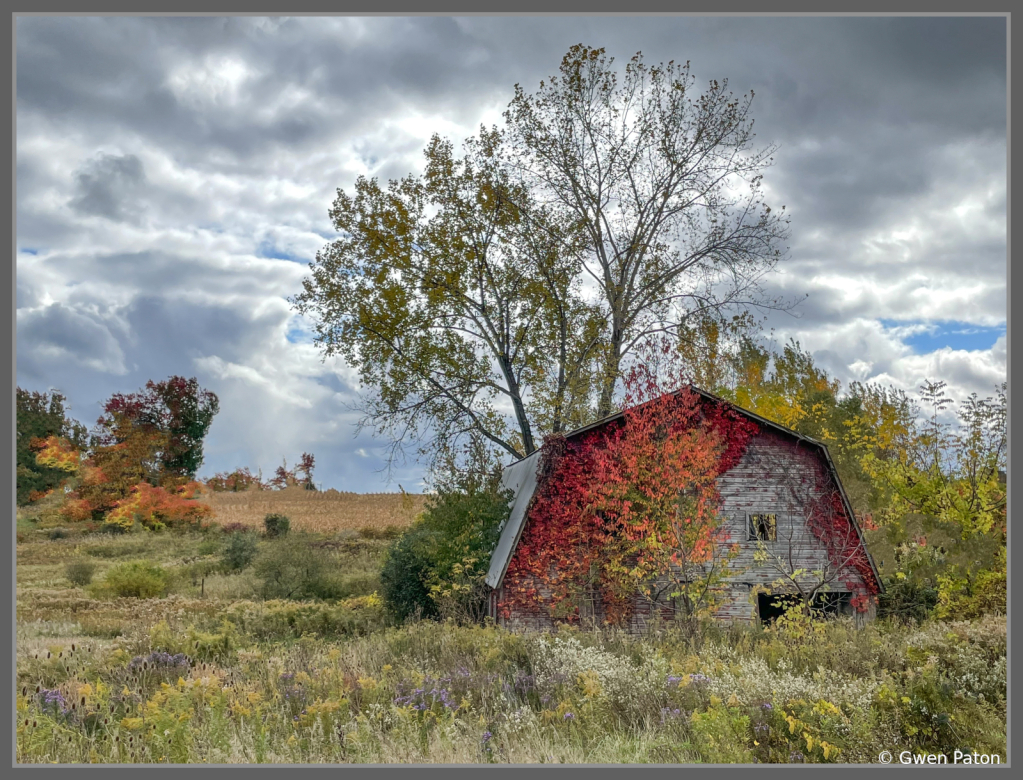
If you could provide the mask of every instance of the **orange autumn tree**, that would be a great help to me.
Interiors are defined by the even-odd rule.
[[[140,426],[131,426],[117,414],[108,417],[108,426],[117,433],[104,441],[95,437],[90,455],[78,469],[78,485],[69,495],[60,513],[70,521],[99,520],[120,530],[128,530],[137,523],[141,526],[157,530],[169,525],[194,524],[208,516],[210,508],[194,500],[199,485],[195,481],[183,482],[180,477],[166,478],[160,467],[160,456],[167,442],[167,434]]]
[[[76,483],[61,511],[66,520],[77,521],[92,519],[123,530],[139,525],[156,530],[168,525],[195,524],[210,514],[210,510],[194,500],[199,485],[194,480],[194,473],[202,461],[202,441],[219,406],[216,395],[200,387],[195,379],[172,377],[161,383],[148,382],[143,391],[127,395],[115,394],[106,403],[92,436],[89,456],[79,465]],[[53,447],[49,449],[47,457],[58,457]]]
[[[160,530],[169,525],[191,525],[196,524],[209,517],[212,511],[209,506],[194,500],[200,487],[199,483],[192,482],[180,487],[165,488],[142,482],[132,488],[130,495],[120,500],[106,516],[105,524],[127,531],[137,523],[152,530]]]
[[[649,349],[645,360],[626,373],[625,411],[620,418],[579,437],[548,437],[541,458],[541,480],[521,540],[504,579],[507,586],[506,615],[512,604],[548,610],[552,618],[578,620],[580,597],[598,596],[607,622],[620,625],[631,617],[637,593],[655,602],[664,595],[680,599],[692,617],[698,601],[706,606],[712,598],[713,584],[723,576],[731,553],[721,532],[715,478],[736,463],[757,426],[723,405],[705,403],[687,387],[677,370],[667,382],[659,378],[658,364],[671,353],[664,346],[658,355]],[[665,393],[666,387],[683,388]]]
[[[74,474],[78,471],[81,460],[81,453],[70,440],[60,436],[52,435],[43,439],[33,440],[32,445],[35,450],[35,461],[38,465],[57,470],[69,474]]]

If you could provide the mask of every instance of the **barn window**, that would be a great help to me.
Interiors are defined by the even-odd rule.
[[[776,541],[777,535],[777,519],[776,514],[747,514],[749,540],[754,541]]]

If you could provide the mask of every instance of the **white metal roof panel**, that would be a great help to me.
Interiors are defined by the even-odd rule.
[[[526,518],[527,510],[537,486],[537,473],[541,452],[537,450],[529,456],[510,465],[503,470],[501,481],[502,488],[513,490],[514,495],[511,501],[511,513],[503,529],[491,559],[491,564],[486,579],[487,584],[494,588],[498,587],[503,577],[513,551],[517,545]]]

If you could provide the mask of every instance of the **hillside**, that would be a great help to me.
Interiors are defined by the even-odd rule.
[[[390,526],[407,527],[425,506],[426,496],[422,494],[378,493],[361,494],[334,490],[312,491],[293,486],[282,490],[251,490],[239,492],[204,492],[199,500],[213,508],[215,522],[220,524],[239,523],[255,527],[260,527],[266,514],[275,513],[287,515],[294,529],[320,533],[369,528],[381,530]]]

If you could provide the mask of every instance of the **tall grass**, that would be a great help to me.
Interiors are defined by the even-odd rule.
[[[699,650],[671,630],[639,638],[612,631],[559,630],[556,634],[514,634],[497,627],[425,622],[391,626],[375,590],[385,540],[331,530],[332,538],[312,539],[342,579],[344,597],[304,601],[262,600],[256,569],[206,575],[201,587],[187,575],[198,564],[217,557],[221,537],[188,532],[109,537],[96,534],[52,541],[40,535],[18,546],[16,697],[16,758],[21,763],[248,763],[252,762],[447,763],[872,763],[881,751],[948,752],[968,749],[1006,757],[1006,627],[1004,618],[908,625],[882,621],[858,630],[845,619],[790,629],[706,627]],[[68,587],[63,565],[83,558],[97,563],[96,583],[125,561],[142,556],[172,571],[176,592],[164,598],[115,598],[95,588]],[[286,540],[260,540],[263,550]]]

